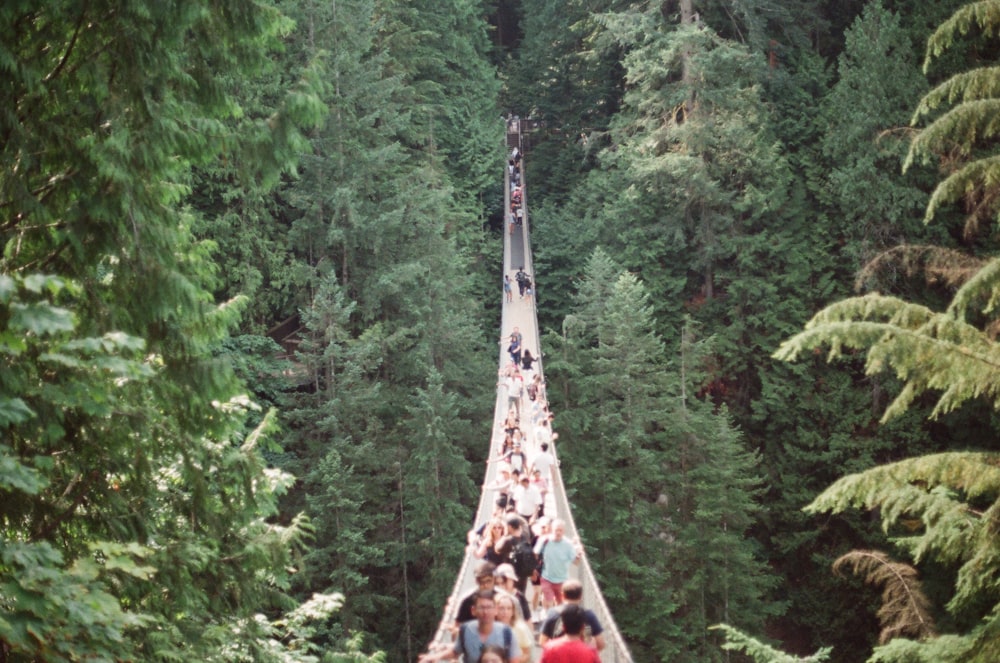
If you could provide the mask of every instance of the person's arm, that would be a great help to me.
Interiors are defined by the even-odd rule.
[[[429,652],[418,657],[418,663],[432,663],[443,660],[452,660],[458,658],[458,654],[454,651],[451,647],[435,652]]]
[[[598,635],[594,636],[594,640],[595,648],[599,652],[605,649],[606,643],[603,634]]]
[[[513,628],[505,625],[503,626],[510,631],[510,641],[508,649],[508,656],[511,663],[522,663],[525,659],[521,656],[520,646]]]

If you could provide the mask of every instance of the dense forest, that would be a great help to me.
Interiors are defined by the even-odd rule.
[[[527,145],[538,303],[549,390],[565,455],[562,469],[587,553],[636,661],[995,661],[1000,659],[1000,455],[1000,352],[997,347],[1000,71],[1000,0],[661,0],[175,0],[0,2],[0,470],[0,661],[411,661],[427,645],[460,564],[490,433],[500,295],[505,116],[538,119]]]

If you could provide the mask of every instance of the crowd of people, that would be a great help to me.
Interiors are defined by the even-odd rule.
[[[498,465],[494,480],[483,486],[484,498],[493,507],[490,516],[467,533],[468,552],[477,560],[475,570],[476,587],[459,600],[453,623],[448,623],[453,642],[440,645],[419,658],[421,663],[461,658],[467,663],[598,663],[605,644],[602,625],[593,611],[583,607],[583,585],[570,573],[584,553],[580,544],[567,536],[565,522],[547,499],[557,461],[553,452],[559,436],[551,430],[554,416],[550,413],[538,355],[525,348],[523,335],[516,325],[502,340],[510,360],[500,369],[498,387],[505,391],[507,411],[495,430],[496,450],[485,462]],[[518,224],[518,210],[523,216],[520,155],[515,147],[508,164],[512,206],[511,233]],[[531,297],[531,283],[521,266],[515,277],[521,298]],[[514,299],[509,275],[504,275],[504,303],[509,305]]]

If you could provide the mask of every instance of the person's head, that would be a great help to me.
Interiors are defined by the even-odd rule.
[[[506,650],[500,645],[491,644],[484,647],[480,655],[478,663],[509,663]]]
[[[564,583],[562,588],[563,596],[567,602],[578,602],[582,599],[583,587],[579,580],[571,578]]]
[[[495,518],[491,520],[489,528],[489,538],[496,540],[503,536],[505,532],[505,525],[502,519],[498,518]]]
[[[546,443],[542,443],[540,446],[541,451],[543,452],[547,452],[549,448],[549,445]]]
[[[477,593],[474,608],[474,613],[477,619],[483,623],[488,623],[494,621],[496,617],[495,591],[491,589],[489,590],[482,590]]]
[[[565,522],[561,519],[556,518],[552,521],[551,525],[551,529],[553,536],[553,540],[558,541],[562,540],[565,533]]]
[[[585,623],[585,618],[583,609],[580,605],[571,603],[565,605],[561,612],[561,618],[565,632],[568,636],[578,636],[582,633]]]
[[[532,356],[532,355],[528,349],[525,349],[524,352],[524,356],[530,359]]]
[[[479,564],[476,569],[476,579],[480,592],[485,591],[492,592],[494,587],[494,574],[496,567],[493,563],[485,561]]]
[[[507,562],[498,566],[494,574],[496,581],[496,583],[505,589],[509,588],[511,584],[515,583],[518,579],[516,572],[513,566]]]
[[[507,593],[497,594],[496,601],[496,620],[509,626],[513,626],[517,614],[517,608],[516,601],[513,596]]]
[[[520,518],[516,516],[512,516],[507,518],[506,522],[508,529],[508,533],[515,535],[520,534],[522,526],[522,522]]]
[[[527,474],[520,476],[519,481],[520,485],[524,486],[528,486],[530,482],[530,478]]]

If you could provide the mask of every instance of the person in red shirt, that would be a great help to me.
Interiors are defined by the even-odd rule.
[[[596,650],[588,646],[582,639],[585,619],[582,607],[576,604],[567,604],[562,611],[561,616],[565,635],[550,641],[545,647],[539,663],[600,663],[601,660]]]

